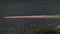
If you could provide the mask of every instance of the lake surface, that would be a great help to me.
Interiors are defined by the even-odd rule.
[[[0,30],[4,30],[2,31],[7,30],[18,30],[25,29],[23,30],[29,29],[29,30],[34,27],[45,26],[43,25],[52,26],[56,26],[60,25],[60,19],[55,19],[57,18],[53,19],[0,19]]]

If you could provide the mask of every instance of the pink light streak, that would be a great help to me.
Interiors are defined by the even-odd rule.
[[[58,15],[49,15],[51,16],[45,15],[34,15],[30,16],[7,16],[2,18],[60,18],[60,16]]]

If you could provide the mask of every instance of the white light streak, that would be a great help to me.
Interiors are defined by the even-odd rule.
[[[60,15],[34,15],[30,16],[8,16],[2,18],[60,18]]]

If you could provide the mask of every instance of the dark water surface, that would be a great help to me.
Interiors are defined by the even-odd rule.
[[[44,25],[48,25],[49,27],[49,25],[54,26],[60,25],[60,19],[0,19],[0,29],[3,30],[14,30],[27,29],[31,29],[32,27],[36,27]]]

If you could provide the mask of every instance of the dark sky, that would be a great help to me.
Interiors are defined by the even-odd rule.
[[[4,16],[15,15],[50,15],[55,14],[53,15],[57,14],[60,14],[60,4],[55,2],[52,3],[50,2],[45,1],[37,2],[25,1],[26,2],[21,2],[9,3],[0,3],[0,17]]]

